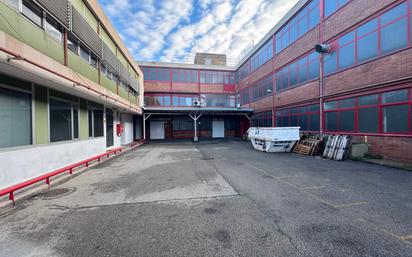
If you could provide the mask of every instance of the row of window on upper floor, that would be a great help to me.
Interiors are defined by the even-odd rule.
[[[396,6],[339,38],[331,43],[332,49],[330,53],[324,55],[324,64],[323,69],[326,76],[358,64],[360,64],[381,56],[404,49],[412,45],[412,13],[412,9],[408,11],[407,1]],[[276,71],[275,74],[276,91],[280,92],[319,78],[319,55],[313,52]],[[260,87],[256,84],[251,86],[251,93],[245,89],[241,91],[242,105],[257,99],[253,93],[254,87]],[[272,90],[265,90],[262,96],[270,95]],[[409,34],[408,29],[411,29]]]
[[[27,18],[39,27],[43,29],[48,35],[57,41],[62,45],[64,40],[63,35],[63,26],[32,0],[3,0],[8,4],[15,9],[23,14]],[[77,55],[79,55],[83,60],[96,69],[98,68],[99,59],[95,53],[72,33],[68,31],[68,36],[67,43],[68,49]],[[120,80],[120,78],[113,69],[101,62],[101,70],[103,74],[107,76],[107,78],[116,82],[118,81],[120,86],[133,95],[137,95],[138,93],[135,89],[127,84],[127,82]],[[108,45],[115,45],[113,42]],[[120,60],[126,58],[119,58]],[[89,10],[90,15],[92,14]]]
[[[149,81],[168,82],[191,83],[214,84],[235,85],[235,72],[214,71],[210,71],[187,69],[178,69],[162,68],[148,67],[144,67],[143,69],[145,81]]]
[[[269,39],[246,63],[241,66],[237,74],[238,75],[237,79],[241,81],[268,61],[273,58],[273,55],[279,53],[296,41],[305,34],[319,24],[321,15],[320,6],[320,0],[313,0],[301,10],[289,21],[283,26],[283,28],[274,35],[274,43],[273,38]],[[350,1],[351,0],[324,0],[324,6],[325,10],[324,17],[326,18]]]

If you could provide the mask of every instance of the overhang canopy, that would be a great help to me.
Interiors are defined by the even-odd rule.
[[[149,114],[179,115],[197,114],[208,115],[247,115],[253,113],[253,109],[245,109],[227,108],[223,108],[201,107],[173,107],[169,108],[159,107],[144,107],[144,113]]]

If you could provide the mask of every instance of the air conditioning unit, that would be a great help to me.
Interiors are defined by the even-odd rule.
[[[239,109],[241,108],[241,104],[239,102],[237,105],[236,103],[236,108]]]
[[[193,101],[193,106],[198,107],[202,106],[201,105],[201,102],[199,101]]]

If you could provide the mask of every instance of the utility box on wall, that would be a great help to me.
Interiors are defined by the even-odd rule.
[[[122,124],[117,124],[116,127],[116,132],[118,136],[121,136],[123,134],[124,130],[124,125]]]

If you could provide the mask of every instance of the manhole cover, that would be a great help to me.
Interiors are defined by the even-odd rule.
[[[74,192],[75,190],[75,188],[57,188],[55,189],[49,190],[45,192],[39,194],[35,197],[39,197],[45,199],[52,199],[62,197],[70,194]]]

